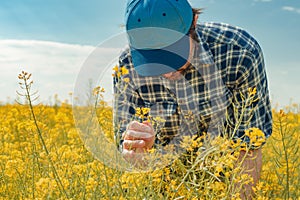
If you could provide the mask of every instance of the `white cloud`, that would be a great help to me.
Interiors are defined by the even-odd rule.
[[[293,7],[287,6],[282,7],[283,10],[288,11],[295,11],[295,8]]]
[[[292,12],[300,14],[300,8],[298,8],[290,6],[285,6],[281,8],[283,9],[282,10],[290,12]]]
[[[85,46],[66,44],[54,42],[45,41],[23,40],[0,40],[0,47],[2,50],[0,57],[0,64],[1,70],[10,68],[10,70],[23,67],[32,70],[36,71],[42,69],[41,73],[46,74],[61,73],[65,74],[72,73],[76,70],[83,61],[83,59],[96,47],[89,46]]]
[[[74,90],[75,82],[80,70],[82,69],[90,55],[97,50],[97,57],[94,57],[95,61],[89,61],[89,64],[93,64],[98,65],[95,67],[102,67],[108,64],[109,55],[116,51],[120,52],[119,48],[103,48],[91,46],[79,45],[45,41],[27,40],[0,40],[0,47],[1,51],[0,56],[0,89],[1,93],[0,97],[0,101],[5,102],[8,96],[12,99],[16,98],[15,91],[19,89],[17,76],[22,70],[27,71],[32,74],[33,79],[41,97],[40,100],[44,102],[48,100],[50,96],[57,94],[61,100],[69,98],[68,94]]]

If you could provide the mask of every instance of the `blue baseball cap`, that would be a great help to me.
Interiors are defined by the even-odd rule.
[[[189,30],[193,21],[193,15],[192,8],[187,0],[128,0],[125,17],[126,28],[133,64],[137,73],[142,76],[155,76],[175,71],[184,65],[188,60],[190,49]]]

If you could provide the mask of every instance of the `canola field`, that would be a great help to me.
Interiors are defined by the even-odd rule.
[[[32,100],[26,96],[26,87],[31,83],[25,83],[24,88],[26,100],[23,104],[6,104],[0,106],[0,199],[239,199],[239,195],[232,190],[232,185],[229,181],[228,171],[235,173],[233,163],[224,166],[224,158],[228,162],[232,158],[225,154],[221,158],[217,158],[215,154],[226,151],[226,147],[216,148],[214,156],[206,156],[205,162],[207,166],[190,164],[190,168],[183,167],[180,162],[175,162],[173,167],[159,169],[143,173],[131,173],[116,170],[104,165],[96,159],[92,155],[86,148],[80,138],[73,119],[72,106],[67,103],[59,103],[52,106],[42,105],[33,105]],[[300,107],[296,104],[273,112],[274,123],[273,134],[263,147],[263,166],[261,178],[258,185],[253,189],[256,194],[255,199],[300,199],[300,153],[299,149],[300,143]],[[104,123],[108,130],[104,130],[107,137],[113,138],[112,125],[112,108],[102,102],[101,108],[97,114],[100,123]],[[242,184],[252,180],[247,177],[236,176],[235,181]],[[186,144],[194,145],[193,141],[187,139]],[[225,145],[224,141],[215,141]],[[177,175],[172,175],[175,170]]]

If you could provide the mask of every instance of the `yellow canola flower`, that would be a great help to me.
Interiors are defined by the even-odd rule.
[[[216,167],[214,175],[218,177],[222,176],[220,174],[223,170],[223,165],[219,163]]]
[[[106,90],[102,87],[98,86],[94,88],[93,91],[93,95],[96,96],[101,93],[104,93],[105,91]]]
[[[197,135],[192,135],[194,136],[184,136],[182,137],[182,141],[180,145],[183,148],[188,151],[192,151],[196,149],[197,148],[201,147],[203,145],[201,141],[202,141],[202,137],[198,137]]]
[[[260,129],[254,127],[252,128],[251,128],[245,131],[245,135],[249,137],[250,141],[250,144],[254,146],[254,147],[258,147],[262,145],[266,140],[265,135]]]
[[[129,71],[126,67],[122,66],[124,67],[121,67],[121,74],[124,75],[128,74],[129,72]]]
[[[15,158],[17,159],[9,160],[10,161],[6,162],[5,169],[5,175],[6,175],[11,178],[15,178],[19,177],[19,175],[23,173],[25,169],[25,164],[21,159]]]
[[[123,81],[127,83],[131,82],[130,81],[130,79],[128,78],[124,78]]]
[[[142,118],[146,117],[146,115],[150,112],[150,108],[140,107],[138,108],[136,108],[135,111],[136,111],[135,116],[138,116],[136,117]]]
[[[42,191],[46,190],[50,191],[48,190],[52,189],[53,185],[53,180],[50,178],[40,178],[36,183],[35,185],[38,190]]]
[[[118,65],[116,65],[113,67],[113,71],[116,73],[117,73],[119,69]]]
[[[120,66],[116,65],[113,67],[113,72],[115,72],[111,75],[114,77],[120,78],[120,77],[125,75],[128,74],[129,74],[129,70],[124,66],[118,67]]]
[[[249,95],[250,96],[254,96],[257,92],[257,90],[255,86],[254,88],[250,88],[248,89]]]

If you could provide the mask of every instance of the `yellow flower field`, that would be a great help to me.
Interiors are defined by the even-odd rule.
[[[42,105],[31,106],[29,96],[25,96],[27,100],[24,105],[14,104],[0,105],[0,199],[146,199],[239,199],[237,192],[232,188],[231,179],[242,184],[252,180],[247,177],[238,177],[238,170],[234,165],[235,155],[229,152],[230,142],[218,137],[213,143],[222,144],[215,148],[211,148],[211,154],[205,154],[202,161],[198,160],[198,154],[188,156],[187,166],[183,166],[179,161],[174,162],[170,168],[165,168],[143,173],[132,173],[120,171],[107,167],[93,157],[83,144],[75,127],[71,105],[64,103],[52,106]],[[274,128],[272,137],[268,139],[263,148],[263,169],[261,179],[258,185],[254,190],[258,199],[300,199],[300,150],[300,114],[298,105],[293,105],[279,111],[273,111],[274,121]],[[107,129],[103,131],[109,138],[113,140],[112,121],[112,108],[100,101],[101,109],[97,112],[99,123],[103,123]],[[185,138],[184,142],[187,147],[202,145],[201,141]],[[237,173],[233,179],[229,172]],[[215,157],[221,153],[223,157]],[[97,88],[103,92],[103,88]],[[255,130],[256,135],[260,132]]]

